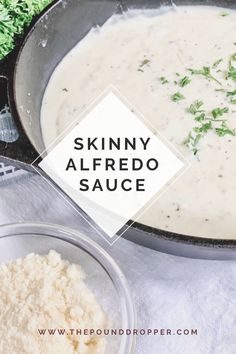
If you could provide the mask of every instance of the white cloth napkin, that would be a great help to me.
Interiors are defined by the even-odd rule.
[[[107,250],[114,258],[120,266],[127,277],[134,295],[138,316],[138,328],[177,329],[193,328],[198,330],[198,335],[188,336],[171,336],[163,335],[138,337],[135,354],[235,354],[236,334],[235,330],[236,318],[236,262],[230,261],[204,261],[181,258],[159,253],[142,247],[122,239],[120,239],[113,247],[107,246]],[[10,180],[0,184],[0,224],[24,221],[41,221],[62,224],[80,230],[96,240],[96,234],[86,225],[75,211],[39,176],[29,173],[15,180]]]

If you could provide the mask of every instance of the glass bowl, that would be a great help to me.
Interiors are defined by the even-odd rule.
[[[42,223],[20,223],[0,226],[0,263],[5,262],[24,257],[29,253],[46,254],[52,249],[61,254],[63,259],[67,260],[72,263],[77,263],[81,265],[87,276],[85,281],[88,287],[92,290],[108,317],[111,324],[111,328],[118,329],[133,329],[135,324],[135,313],[132,299],[127,282],[122,272],[114,261],[102,248],[92,241],[74,230],[57,225],[46,224]],[[106,337],[106,354],[129,354],[133,353],[134,347],[133,335],[111,335]]]

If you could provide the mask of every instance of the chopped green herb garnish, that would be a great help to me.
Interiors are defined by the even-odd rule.
[[[216,128],[215,130],[218,136],[222,137],[226,135],[230,135],[235,136],[236,134],[236,133],[235,129],[230,129],[225,122],[222,122],[221,126],[220,128]]]
[[[232,113],[236,111],[230,110],[229,107],[217,107],[208,112],[204,108],[204,103],[200,100],[195,100],[187,110],[193,117],[195,124],[189,133],[187,138],[184,142],[185,145],[193,151],[194,155],[198,154],[200,141],[210,132],[214,133],[221,137],[227,135],[236,136],[236,129],[232,129],[228,125],[228,119],[223,116],[230,112]],[[217,67],[223,62],[222,57],[213,63],[211,67],[207,66],[197,69],[188,68],[187,70],[193,75],[199,75],[218,83],[221,87],[212,90],[216,92],[222,92],[230,104],[236,105],[236,91],[235,87],[230,90],[230,86],[228,82],[226,87],[223,86],[224,82],[219,81],[217,76],[215,77],[212,73],[224,72]],[[231,79],[236,82],[236,53],[233,53],[230,57],[226,75],[226,79]],[[174,81],[175,84],[183,88],[191,82],[191,81],[188,75],[181,77],[179,73],[175,73],[179,78]],[[175,103],[186,98],[181,92],[177,92],[170,97]],[[159,79],[165,83],[169,82],[163,76]]]
[[[201,113],[201,114],[197,116],[193,119],[195,119],[195,121],[200,122],[204,121],[206,117],[206,114],[205,113]]]
[[[232,96],[236,95],[236,90],[232,91],[228,91],[227,93],[227,96]]]
[[[139,66],[139,68],[142,68],[150,63],[150,60],[149,59],[145,59],[142,61],[141,62]]]
[[[220,60],[215,61],[212,66],[213,68],[217,68],[219,64],[224,60],[222,59],[218,59]]]
[[[233,62],[236,61],[236,53],[232,54],[234,55],[231,55],[229,62],[228,71],[226,77],[226,79],[230,79],[229,78],[236,82],[236,69],[233,65]]]
[[[189,107],[188,112],[194,115],[194,121],[201,124],[194,127],[190,133],[184,144],[192,150],[195,156],[199,150],[197,146],[200,140],[210,131],[214,130],[219,136],[230,135],[235,135],[235,130],[228,127],[225,119],[216,119],[226,113],[230,111],[228,107],[216,108],[211,111],[212,118],[207,115],[205,110],[201,109],[203,105],[203,101],[196,101]],[[218,127],[219,122],[222,124]]]
[[[195,127],[194,130],[196,133],[205,133],[212,129],[212,122],[210,121],[206,123],[204,123],[199,127]]]
[[[198,150],[197,146],[199,142],[202,137],[202,134],[198,134],[194,136],[193,136],[191,132],[190,132],[187,139],[184,141],[184,145],[185,145],[193,151],[194,155],[196,155],[198,151]]]
[[[230,78],[234,81],[236,82],[236,68],[235,68],[232,66],[230,66],[227,74],[226,79]]]
[[[150,60],[149,59],[145,59],[141,62],[140,67],[142,67],[150,63]]]
[[[236,53],[232,54],[230,58],[232,64],[232,61],[236,61]]]
[[[185,96],[180,93],[181,92],[177,92],[171,96],[172,101],[177,102],[182,100],[185,99]]]
[[[214,119],[223,115],[224,114],[229,112],[229,108],[227,107],[223,107],[225,108],[217,108],[213,109],[211,113],[214,118]]]
[[[224,11],[220,13],[220,16],[225,17],[226,17],[230,15],[230,13],[226,11]]]
[[[187,111],[192,114],[194,114],[194,115],[198,113],[202,112],[204,111],[199,109],[203,106],[203,102],[198,100],[196,101],[192,104],[190,106]]]
[[[197,134],[194,139],[193,141],[195,146],[196,146],[202,137],[202,135],[201,134]]]
[[[216,82],[220,85],[222,86],[221,82],[217,79],[211,74],[211,70],[210,67],[208,67],[204,66],[203,68],[199,69],[194,69],[188,68],[187,70],[193,75],[201,75],[210,80],[212,80]]]
[[[169,83],[169,82],[166,78],[162,76],[161,78],[160,76],[160,80],[163,85]]]
[[[178,83],[180,87],[183,87],[189,84],[191,81],[188,76],[183,77]]]
[[[223,89],[215,89],[216,92],[225,92],[227,90]]]

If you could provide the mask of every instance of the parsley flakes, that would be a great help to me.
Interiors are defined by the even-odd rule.
[[[182,78],[178,83],[180,87],[184,87],[188,85],[191,81],[188,76],[186,76]]]
[[[171,96],[172,101],[177,102],[185,99],[185,96],[179,92],[177,92]]]

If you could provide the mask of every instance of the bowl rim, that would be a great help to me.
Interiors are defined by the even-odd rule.
[[[98,244],[77,230],[61,225],[51,223],[39,222],[20,222],[18,223],[11,223],[0,225],[0,239],[21,236],[25,237],[30,236],[37,237],[37,236],[53,238],[70,244],[83,250],[99,264],[107,274],[111,280],[117,292],[120,303],[122,322],[122,329],[134,329],[136,322],[136,313],[132,293],[130,290],[128,282],[125,276],[120,268],[113,258]],[[119,352],[116,354],[132,354],[134,351],[135,341],[133,335],[125,335],[121,337]]]

